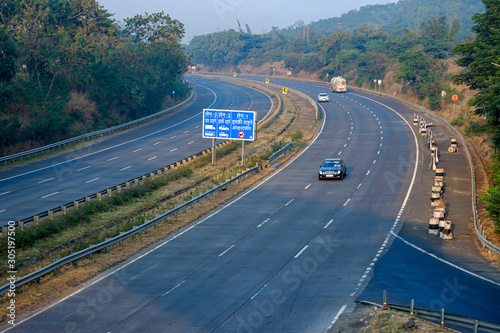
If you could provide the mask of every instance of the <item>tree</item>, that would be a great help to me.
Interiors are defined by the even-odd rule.
[[[472,30],[477,35],[474,41],[456,46],[453,51],[462,57],[455,62],[460,66],[466,68],[466,72],[455,76],[453,81],[457,84],[466,84],[472,90],[478,92],[470,100],[470,104],[476,107],[475,113],[486,116],[488,123],[493,134],[493,141],[496,148],[500,147],[500,68],[493,65],[493,63],[500,64],[500,0],[482,0],[486,8],[485,13],[473,15],[473,20],[475,23]]]

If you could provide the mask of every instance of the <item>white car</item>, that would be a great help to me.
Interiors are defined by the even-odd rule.
[[[324,93],[320,93],[318,96],[318,102],[327,102],[329,101],[329,97],[328,94]]]
[[[219,130],[224,131],[229,131],[229,128],[225,126],[219,126]]]
[[[227,133],[221,132],[220,134],[219,132],[219,137],[229,137],[229,134]]]

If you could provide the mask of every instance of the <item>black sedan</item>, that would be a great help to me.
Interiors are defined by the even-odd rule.
[[[329,159],[326,159],[320,167],[318,175],[319,180],[324,179],[334,178],[343,179],[346,174],[346,166],[343,160],[339,158],[333,158]]]

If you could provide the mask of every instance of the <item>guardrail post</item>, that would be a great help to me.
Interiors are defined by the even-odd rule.
[[[130,182],[127,181],[126,184],[126,188],[129,189],[130,187]]]
[[[50,220],[53,220],[53,211],[51,210],[48,211],[48,216]]]
[[[155,175],[154,172],[150,172],[150,179],[154,180]]]
[[[110,249],[110,248],[108,245],[105,249],[105,252],[108,253]],[[107,241],[111,238],[107,238],[105,240]]]
[[[7,235],[8,231],[8,227],[6,226],[2,226],[2,235]]]
[[[102,193],[98,192],[97,191],[96,196],[99,202],[100,201],[102,200],[101,194]]]
[[[121,185],[117,185],[117,193],[121,193]]]
[[[33,220],[36,225],[40,224],[39,223],[39,217],[40,216],[37,215],[33,216]]]
[[[387,305],[387,290],[384,290],[383,293],[383,307],[386,307]]]
[[[123,240],[124,239],[120,240],[120,246],[123,246]],[[120,232],[120,236],[121,235],[125,232]]]
[[[474,327],[473,332],[476,333],[478,332],[478,328],[479,324],[477,319],[475,319],[474,323]]]
[[[21,230],[25,229],[24,228],[24,222],[20,221],[18,221],[18,228]]]
[[[137,186],[139,183],[139,179],[137,178],[135,178],[134,181],[135,186]]]
[[[414,311],[414,299],[411,299],[410,313],[413,317]]]
[[[87,204],[90,204],[91,203],[91,199],[88,195],[86,198],[85,196],[85,200]]]
[[[64,205],[61,206],[61,210],[64,216],[65,214],[66,216],[67,211],[67,207]]]
[[[77,267],[77,260],[74,260],[72,261],[73,267]]]
[[[80,209],[79,208],[79,202],[78,201],[74,201],[73,203],[75,211],[76,210]]]
[[[143,182],[146,181],[147,177],[148,176],[144,175],[143,174],[142,179]]]
[[[444,326],[444,322],[445,316],[444,308],[441,308],[441,326]]]
[[[111,197],[112,193],[112,191],[109,187],[107,190],[108,197]]]

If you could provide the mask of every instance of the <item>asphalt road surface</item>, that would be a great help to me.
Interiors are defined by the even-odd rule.
[[[267,179],[254,186],[218,209],[118,266],[98,276],[79,292],[36,313],[19,319],[17,326],[7,328],[13,332],[326,332],[339,315],[353,309],[356,300],[371,280],[403,284],[410,278],[412,290],[431,290],[434,280],[424,278],[440,271],[443,275],[455,268],[441,261],[415,254],[415,249],[396,237],[408,213],[408,203],[414,199],[414,182],[422,164],[422,154],[418,140],[401,114],[408,114],[412,111],[394,102],[356,92],[337,95],[330,94],[331,102],[321,104],[325,121],[321,132],[305,150]],[[497,292],[491,284],[474,283],[478,278],[468,274],[467,286],[472,286],[467,294],[491,303],[468,301],[460,302],[463,312],[469,307],[489,306],[497,310],[500,297],[485,295]],[[344,180],[318,181],[317,171],[324,158],[342,157],[348,165],[347,176]],[[311,83],[281,82],[291,88],[303,91],[314,98],[329,88]],[[405,264],[403,272],[387,277],[402,260]],[[457,281],[451,278],[455,291],[463,291],[461,278]],[[396,288],[394,298],[405,296],[402,288]]]

